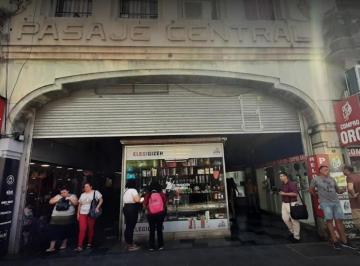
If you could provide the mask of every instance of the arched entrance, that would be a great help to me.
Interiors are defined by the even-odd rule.
[[[11,114],[15,123],[14,127],[22,127],[22,120],[29,109],[36,107],[33,135],[32,163],[29,178],[38,181],[40,172],[49,172],[42,168],[54,168],[52,179],[59,179],[63,182],[74,183],[74,190],[81,191],[80,183],[89,177],[83,170],[90,169],[98,173],[98,180],[103,186],[103,191],[112,186],[116,190],[109,193],[107,201],[119,205],[124,179],[125,164],[119,164],[125,158],[121,152],[123,146],[119,144],[121,139],[152,138],[162,139],[185,138],[207,139],[209,137],[226,137],[230,140],[225,145],[225,159],[227,167],[222,166],[224,171],[234,171],[249,169],[253,179],[256,174],[256,167],[265,162],[304,153],[302,136],[305,132],[300,116],[306,116],[308,124],[317,123],[322,120],[322,116],[310,98],[295,88],[282,83],[276,78],[237,73],[187,70],[174,71],[156,70],[143,70],[114,73],[99,73],[60,79],[52,85],[36,90],[17,104]],[[115,234],[116,227],[105,223],[103,227]],[[48,186],[55,191],[57,185],[56,180]],[[110,212],[110,220],[114,220],[118,213]],[[215,213],[219,217],[230,218],[222,213]],[[291,143],[292,147],[288,149],[287,144]],[[199,216],[207,216],[205,212]],[[114,207],[119,211],[121,207]]]

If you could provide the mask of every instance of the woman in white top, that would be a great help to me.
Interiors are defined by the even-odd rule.
[[[62,250],[66,249],[68,239],[72,231],[72,227],[75,221],[75,208],[78,204],[78,200],[76,195],[70,194],[68,189],[66,187],[62,187],[59,194],[55,196],[50,199],[49,204],[54,205],[53,211],[51,216],[50,227],[50,240],[51,238],[50,247],[45,252],[54,252],[57,239],[63,242],[62,243],[59,249]]]
[[[90,210],[91,203],[94,198],[99,202],[96,208],[96,212],[99,212],[101,206],[103,202],[102,194],[97,190],[93,190],[92,186],[90,182],[86,182],[84,185],[83,190],[84,191],[81,195],[79,199],[79,205],[77,213],[77,219],[79,223],[79,227],[78,246],[75,251],[83,251],[83,244],[87,231],[88,235],[88,241],[87,248],[91,248],[93,243],[94,231],[95,222],[96,220],[88,215]]]
[[[133,234],[138,218],[138,213],[140,205],[140,197],[136,188],[136,181],[133,179],[129,179],[125,187],[126,189],[123,198],[124,205],[123,210],[124,215],[125,219],[125,228],[124,235],[126,244],[127,242],[127,247],[129,251],[134,251],[139,249],[139,247],[133,243]]]

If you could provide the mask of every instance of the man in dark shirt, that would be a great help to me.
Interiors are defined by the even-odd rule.
[[[359,231],[360,229],[360,175],[355,174],[352,166],[345,165],[343,169],[343,172],[347,179],[347,184],[349,196],[350,203],[352,211],[353,222],[355,226]]]
[[[295,204],[297,201],[298,190],[297,189],[296,183],[289,180],[288,175],[286,172],[281,172],[279,177],[282,183],[282,187],[280,192],[278,193],[281,195],[282,199],[282,218],[284,222],[287,226],[291,234],[292,238],[291,240],[294,242],[299,242],[300,240],[300,224],[298,220],[294,220],[291,216],[290,213],[290,205]]]

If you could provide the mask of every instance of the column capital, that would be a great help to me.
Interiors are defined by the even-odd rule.
[[[4,139],[0,139],[0,157],[4,158],[8,158],[17,160],[21,160],[20,159],[23,153],[23,142],[17,141],[13,139],[9,138],[2,138]]]

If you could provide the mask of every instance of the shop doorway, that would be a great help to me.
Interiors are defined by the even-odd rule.
[[[234,191],[229,193],[229,208],[232,214],[232,237],[246,244],[275,244],[288,242],[288,231],[281,218],[281,198],[278,193],[282,183],[279,178],[279,172],[284,171],[288,173],[290,180],[296,182],[301,195],[307,205],[310,216],[308,220],[302,221],[302,241],[318,241],[310,194],[308,193],[309,181],[307,174],[308,168],[306,158],[304,154],[301,133],[279,133],[277,134],[263,134],[233,135],[227,136],[227,141],[225,145],[225,158],[227,173],[228,189]]]
[[[122,157],[120,140],[126,138],[168,138],[226,137],[224,170],[229,173],[239,173],[244,176],[244,180],[237,180],[239,187],[245,187],[246,180],[251,180],[257,189],[253,198],[257,207],[265,212],[277,214],[278,201],[272,194],[272,188],[278,186],[276,175],[278,169],[273,169],[273,176],[267,173],[263,164],[290,156],[303,154],[301,136],[301,122],[299,118],[299,111],[308,108],[303,100],[290,93],[264,93],[275,91],[273,84],[263,82],[204,76],[188,76],[149,76],[109,78],[65,84],[67,96],[55,99],[37,110],[33,133],[34,142],[32,156],[33,163],[32,168],[36,167],[54,169],[58,166],[76,171],[73,177],[67,178],[83,181],[86,169],[93,174],[95,182],[115,187],[114,199],[111,204],[115,214],[120,210],[120,173],[125,172],[121,167]],[[236,199],[232,207],[238,206],[242,212],[242,199]],[[268,188],[263,191],[265,176]],[[119,222],[117,217],[113,223]]]
[[[91,182],[94,188],[102,193],[104,199],[103,214],[96,224],[95,237],[96,244],[99,245],[108,241],[116,241],[118,237],[120,202],[120,189],[122,152],[122,148],[119,139],[115,138],[98,139],[94,138],[84,138],[82,139],[49,139],[33,140],[33,145],[28,180],[28,187],[26,197],[26,207],[24,211],[24,223],[22,237],[22,245],[25,250],[30,247],[30,249],[34,249],[44,250],[48,244],[49,228],[49,223],[52,211],[54,207],[49,204],[49,199],[58,193],[60,188],[65,186],[70,189],[71,193],[79,197],[82,191],[82,184],[87,181]],[[77,227],[75,223],[72,234],[71,244],[75,244],[77,233]]]
[[[33,218],[32,226],[25,227],[23,234],[24,245],[37,246],[43,248],[47,246],[46,229],[52,208],[48,203],[50,197],[55,193],[57,188],[66,184],[74,194],[80,195],[82,183],[87,180],[92,182],[95,188],[103,193],[105,202],[104,207],[104,214],[97,225],[96,241],[99,246],[119,239],[119,219],[121,190],[122,158],[123,147],[121,143],[121,138],[80,138],[78,139],[35,139],[33,143],[27,197],[27,204],[26,213],[31,207]],[[301,138],[300,133],[269,134],[225,135],[226,140],[224,146],[225,168],[228,186],[232,177],[238,191],[232,196],[228,188],[229,209],[231,213],[232,237],[250,243],[265,244],[269,243],[271,238],[281,241],[286,239],[286,230],[280,218],[278,206],[280,199],[271,191],[280,186],[277,176],[278,169],[269,167],[268,163],[277,160],[303,154]],[[262,181],[267,176],[271,186],[265,188]],[[249,195],[250,180],[253,187],[253,195]],[[34,234],[44,236],[44,238],[33,238]],[[195,138],[200,136],[191,136]],[[162,137],[166,139],[171,137]]]

